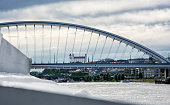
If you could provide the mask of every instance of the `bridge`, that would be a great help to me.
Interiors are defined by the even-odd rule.
[[[166,63],[161,64],[151,63],[143,63],[145,64],[137,63],[59,63],[53,64],[55,63],[50,64],[49,63],[45,64],[32,64],[32,68],[39,69],[44,68],[48,69],[49,68],[107,68],[105,67],[110,68],[170,68],[170,64]]]
[[[15,22],[10,22],[0,23],[0,31],[3,35],[3,37],[7,40],[27,56],[32,59],[32,68],[74,68],[88,68],[92,67],[97,68],[153,68],[162,68],[166,70],[170,68],[170,61],[161,55],[154,51],[136,42],[123,37],[116,34],[112,33],[102,30],[86,26],[68,23],[57,22],[45,21],[19,21]]]

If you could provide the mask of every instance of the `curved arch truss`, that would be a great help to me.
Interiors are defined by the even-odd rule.
[[[150,62],[149,60],[153,59],[157,62],[162,63],[170,63],[167,59],[150,49],[144,46],[133,41],[115,34],[94,28],[81,25],[66,23],[59,22],[39,21],[20,21],[16,22],[12,22],[0,23],[1,32],[6,40],[7,40],[19,49],[26,55],[29,57],[31,57],[34,63],[57,63],[61,62],[65,63],[70,62],[107,62],[107,61],[114,62],[124,62],[128,61],[131,62],[138,59],[142,60],[142,62]]]

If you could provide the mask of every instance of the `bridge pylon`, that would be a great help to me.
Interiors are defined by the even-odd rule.
[[[170,68],[166,68],[168,69],[165,69],[164,74],[165,72],[165,78],[166,78],[170,77]]]

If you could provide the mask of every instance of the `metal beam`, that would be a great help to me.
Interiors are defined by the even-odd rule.
[[[68,23],[57,22],[45,21],[15,21],[17,22],[12,22],[0,23],[0,28],[5,27],[20,25],[26,25],[24,24],[31,25],[37,24],[39,25],[43,25],[41,24],[48,25],[53,25],[66,27],[75,28],[88,31],[99,34],[110,37],[127,44],[147,54],[159,60],[164,63],[170,63],[170,61],[165,58],[161,55],[144,46],[133,41],[128,39],[112,33],[105,31],[90,27],[81,25],[74,24]]]
[[[167,63],[158,64],[154,63],[142,63],[144,64],[138,63],[58,63],[56,64],[32,64],[32,67],[30,68],[34,69],[43,68],[43,69],[48,68],[92,68],[90,67],[95,68],[107,68],[105,67],[110,68],[170,68],[170,62],[169,64]]]

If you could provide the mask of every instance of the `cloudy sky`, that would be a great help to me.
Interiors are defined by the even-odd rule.
[[[56,21],[72,23],[85,25],[105,30],[119,35],[135,41],[156,51],[167,57],[170,52],[170,0],[104,0],[106,1],[100,0],[73,1],[61,0],[0,0],[0,22],[14,21],[27,20],[41,20]]]

